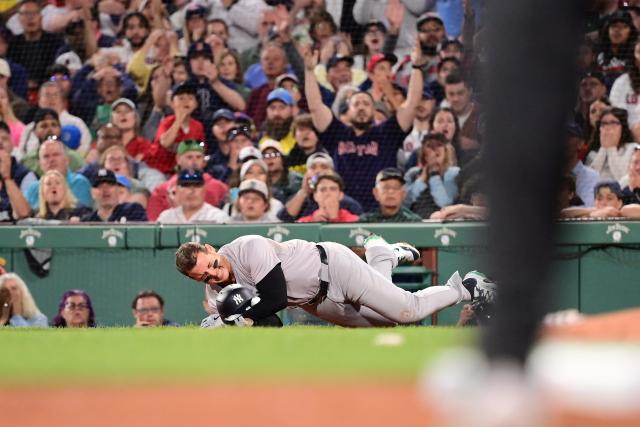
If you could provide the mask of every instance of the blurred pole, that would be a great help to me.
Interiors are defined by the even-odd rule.
[[[577,0],[489,0],[485,17],[487,62],[483,77],[483,103],[486,109],[485,163],[490,211],[489,238],[489,271],[498,281],[500,289],[494,320],[483,338],[484,348],[490,360],[509,358],[523,363],[535,338],[536,329],[547,305],[550,262],[554,247],[554,216],[557,203],[557,186],[562,173],[564,156],[564,130],[572,109],[576,94],[576,61],[584,11],[588,2]]]

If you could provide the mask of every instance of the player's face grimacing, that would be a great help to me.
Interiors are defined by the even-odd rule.
[[[231,282],[231,278],[230,265],[224,257],[218,254],[214,247],[208,245],[204,245],[208,252],[198,252],[196,264],[190,272],[189,277],[197,281],[212,285],[224,285]]]

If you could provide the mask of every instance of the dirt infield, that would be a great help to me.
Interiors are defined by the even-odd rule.
[[[295,426],[316,427],[327,426],[410,427],[442,426],[440,422],[434,419],[434,411],[421,402],[415,384],[344,384],[338,383],[310,384],[298,383],[262,384],[175,386],[124,385],[120,386],[58,386],[5,388],[0,384],[0,425],[18,427],[47,426],[81,427],[94,426],[154,427],[175,426],[195,427],[204,426]],[[640,310],[628,310],[622,312],[588,317],[573,325],[544,329],[546,339],[572,339],[596,341],[624,341],[640,339]],[[552,427],[639,426],[640,415],[613,418],[572,412],[549,405],[550,417],[544,425]]]
[[[299,426],[314,427],[337,426],[424,426],[430,414],[419,402],[413,385],[310,385],[280,385],[171,387],[117,386],[102,388],[72,387],[0,391],[1,425],[19,427],[45,426],[84,427],[130,426],[134,427],[151,426],[155,427],[166,426],[191,427],[208,426]]]
[[[590,316],[586,317],[574,324],[564,326],[552,327],[547,328],[542,332],[546,338],[559,339],[572,339],[592,341],[640,341],[640,309],[630,309],[621,311]]]

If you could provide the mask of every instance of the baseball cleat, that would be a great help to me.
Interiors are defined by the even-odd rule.
[[[495,300],[497,293],[497,285],[484,274],[474,270],[467,273],[462,281],[463,286],[465,287],[472,297],[471,301],[477,301],[483,304],[492,304]]]
[[[412,263],[420,259],[420,252],[413,246],[405,242],[400,242],[390,245],[396,255],[399,264],[408,263]]]

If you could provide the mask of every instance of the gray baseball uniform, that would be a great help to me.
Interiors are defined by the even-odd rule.
[[[366,252],[367,264],[347,247],[333,242],[320,242],[327,255],[329,285],[326,298],[314,303],[308,303],[319,293],[321,263],[318,249],[315,243],[299,240],[292,240],[280,243],[261,236],[248,235],[239,238],[220,248],[218,252],[229,260],[237,283],[254,287],[280,262],[286,282],[288,305],[300,307],[322,319],[338,325],[355,327],[386,326],[419,321],[436,311],[457,302],[460,296],[457,290],[447,286],[433,286],[412,294],[396,286],[391,282],[391,272],[398,262],[392,248],[384,246],[371,247]],[[207,285],[206,290],[209,305],[215,309],[215,299],[221,287]]]

